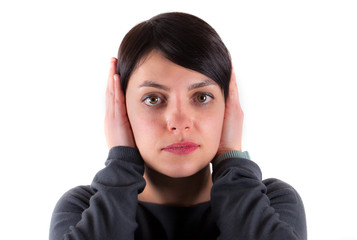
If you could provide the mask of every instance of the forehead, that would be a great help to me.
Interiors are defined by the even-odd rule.
[[[136,69],[131,76],[129,83],[131,82],[136,85],[150,85],[154,85],[155,83],[176,85],[181,84],[193,84],[204,83],[206,86],[211,85],[219,86],[215,81],[208,77],[203,74],[193,70],[186,68],[174,63],[166,58],[156,51],[153,51],[146,57],[142,60]]]

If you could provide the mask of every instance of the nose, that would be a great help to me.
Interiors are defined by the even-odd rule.
[[[193,125],[192,114],[190,114],[190,112],[189,108],[184,106],[180,106],[180,104],[172,104],[173,106],[168,107],[167,110],[166,117],[167,127],[170,132],[176,133],[176,134],[185,132],[191,129],[192,129]]]

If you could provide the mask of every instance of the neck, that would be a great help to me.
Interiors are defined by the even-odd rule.
[[[138,195],[138,199],[141,201],[165,205],[186,206],[190,206],[205,202],[210,201],[210,193],[212,185],[212,178],[209,164],[207,166],[192,176],[181,178],[172,178],[162,174],[146,166],[145,169],[144,177],[146,181],[146,186],[143,192]]]

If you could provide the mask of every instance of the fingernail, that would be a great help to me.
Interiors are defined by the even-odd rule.
[[[118,76],[116,75],[114,75],[114,79],[116,83],[118,80]]]

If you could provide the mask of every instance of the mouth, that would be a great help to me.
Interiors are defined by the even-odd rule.
[[[170,153],[182,155],[183,154],[188,154],[196,150],[199,146],[198,144],[191,142],[178,142],[180,143],[175,143],[167,146],[162,149],[164,151],[170,152]]]

